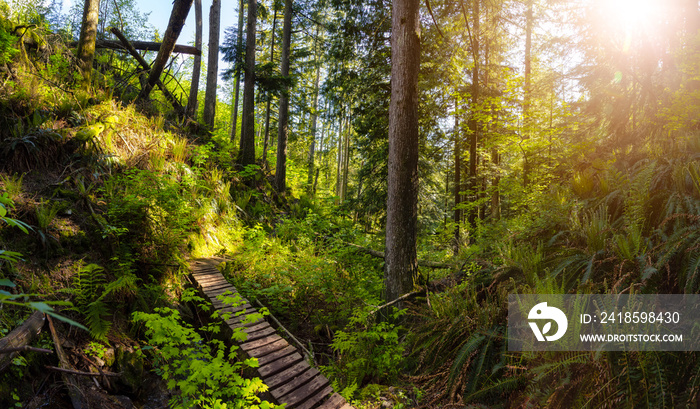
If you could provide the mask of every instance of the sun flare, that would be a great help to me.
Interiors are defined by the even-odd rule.
[[[626,30],[644,30],[651,27],[660,10],[662,0],[597,0],[602,16],[612,24]]]

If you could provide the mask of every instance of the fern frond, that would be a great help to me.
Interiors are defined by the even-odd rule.
[[[92,336],[97,340],[106,341],[106,336],[111,328],[112,323],[102,317],[108,315],[109,311],[108,307],[100,298],[88,304],[86,313],[85,313],[87,325],[90,330]]]
[[[486,336],[482,334],[474,334],[461,348],[456,357],[450,369],[449,386],[448,390],[452,389],[454,382],[457,378],[469,357],[474,353],[484,340]]]

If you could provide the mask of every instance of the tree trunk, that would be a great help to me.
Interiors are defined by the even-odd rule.
[[[418,167],[419,134],[418,121],[418,92],[417,83],[420,66],[420,27],[419,12],[420,4],[418,0],[393,0],[392,4],[391,69],[391,97],[389,111],[389,134],[388,189],[386,226],[385,291],[385,300],[392,301],[412,290],[418,276],[416,245],[417,223]]]
[[[187,116],[195,120],[197,116],[198,94],[201,67],[201,52],[200,54],[195,56],[189,96],[187,107]],[[202,0],[194,0],[195,10],[195,46],[200,52],[202,48]]]
[[[85,0],[81,30],[76,54],[77,54],[78,65],[83,78],[84,84],[89,87],[91,80],[92,67],[94,58],[96,37],[99,12],[99,0]]]
[[[313,178],[315,171],[315,146],[317,125],[318,111],[319,84],[320,74],[320,65],[318,53],[317,40],[319,33],[319,25],[316,25],[316,36],[314,42],[314,49],[316,70],[314,84],[313,104],[312,111],[310,136],[311,134],[311,140],[309,148],[308,161],[308,178],[307,182],[309,187],[309,194],[313,196]]]
[[[344,152],[343,159],[344,157],[343,168],[343,176],[342,191],[341,200],[344,201],[347,199],[347,193],[349,174],[349,168],[350,156],[349,151],[350,147],[350,143],[349,141],[351,136],[350,127],[350,118],[348,114],[345,127],[346,131]]]
[[[267,95],[266,109],[265,130],[262,157],[263,166],[268,167],[267,160],[267,152],[269,141],[269,135],[271,111],[271,104],[272,94],[268,90]],[[270,64],[274,63],[274,54],[275,36],[277,17],[277,10],[275,7],[273,18],[273,23],[271,33],[270,56]]]
[[[246,50],[245,54],[244,83],[242,115],[242,122],[239,155],[238,162],[243,166],[255,163],[255,147],[254,142],[255,138],[254,107],[255,57],[257,0],[248,0],[248,8],[246,30]]]
[[[479,5],[480,0],[473,0],[474,30],[473,46],[474,62],[474,66],[472,74],[471,107],[472,111],[469,123],[470,132],[469,145],[469,194],[473,202],[477,197],[477,147],[479,132],[479,125],[477,120],[480,98],[479,76],[480,62],[479,42],[480,42],[479,32],[480,28],[479,20],[480,16]],[[475,237],[476,223],[478,212],[478,208],[472,205],[468,213],[468,224],[470,241],[473,241]]]
[[[240,89],[240,75],[241,71],[238,66],[239,62],[237,58],[234,64],[236,64],[235,71],[236,71],[235,78],[235,82],[234,101],[232,109],[231,126],[230,137],[232,141],[235,141],[237,129],[238,110]],[[244,0],[240,0],[238,15],[237,44],[237,54],[240,55],[240,51],[242,47],[242,34],[243,24]]]
[[[529,139],[532,128],[531,113],[531,59],[533,20],[533,0],[527,0],[526,19],[525,46],[523,103],[523,128],[521,138],[522,140]],[[530,168],[528,165],[527,152],[523,150],[524,159],[523,178],[523,186],[526,187],[529,185],[529,176]]]
[[[461,207],[462,199],[461,191],[462,151],[462,145],[459,118],[458,102],[455,100],[455,117],[454,140],[454,200],[455,204],[454,213],[454,221],[455,225],[454,230],[454,242],[453,251],[456,256],[459,253],[461,241],[460,226],[462,219],[462,211]]]
[[[151,91],[158,81],[163,70],[174,48],[177,39],[183,27],[192,4],[193,0],[174,0],[173,7],[167,28],[164,35],[161,47],[153,63],[147,82],[139,94],[139,99],[148,99]]]
[[[501,215],[500,206],[500,170],[498,169],[500,164],[500,154],[496,148],[492,148],[491,157],[492,162],[495,168],[495,174],[492,181],[492,186],[493,190],[491,198],[491,217],[495,220],[500,220]]]
[[[210,10],[209,23],[209,40],[208,53],[207,80],[204,105],[203,118],[204,122],[210,130],[214,129],[216,110],[218,67],[220,20],[221,0],[213,0]]]
[[[278,137],[277,148],[277,158],[275,178],[275,186],[278,192],[284,193],[286,188],[286,168],[288,125],[289,91],[286,86],[281,92],[279,103]],[[280,68],[281,76],[288,77],[289,75],[291,36],[292,0],[285,0],[283,34]]]
[[[340,199],[335,201],[337,206],[342,201],[341,194],[341,187],[342,183],[341,176],[341,165],[343,161],[343,150],[344,145],[343,140],[343,132],[344,116],[341,108],[340,118],[338,126],[337,158],[336,175],[336,181],[335,194]]]

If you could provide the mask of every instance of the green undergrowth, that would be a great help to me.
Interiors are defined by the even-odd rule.
[[[676,150],[662,153],[648,146],[627,156],[616,151],[617,158],[608,162],[594,161],[595,165],[574,173],[569,185],[550,188],[519,217],[483,226],[476,243],[461,255],[475,261],[467,270],[462,283],[430,297],[430,304],[424,304],[411,311],[417,319],[410,332],[407,365],[425,390],[429,405],[450,402],[477,405],[503,405],[557,408],[580,407],[617,407],[689,408],[698,401],[700,362],[694,352],[560,352],[526,353],[508,352],[506,335],[507,295],[514,293],[554,294],[590,293],[605,294],[634,293],[655,293],[696,294],[700,289],[697,249],[700,239],[697,232],[700,219],[700,183],[697,160],[698,148],[696,137],[677,142]]]
[[[258,378],[247,378],[241,375],[248,368],[255,368],[259,365],[254,357],[241,361],[238,357],[238,347],[234,345],[228,346],[213,336],[220,330],[217,324],[208,325],[203,331],[210,336],[204,337],[182,319],[178,311],[167,307],[157,307],[153,313],[135,312],[133,318],[136,324],[143,325],[148,345],[141,349],[153,358],[157,374],[167,383],[169,389],[179,391],[169,402],[172,408],[187,408],[196,407],[216,409],[237,408],[263,409],[280,407],[260,399],[257,395],[267,390],[267,386]],[[200,304],[200,310],[208,307],[201,305],[203,299],[194,295],[190,291],[183,293],[182,302],[194,302]],[[233,339],[245,339],[246,334],[239,328],[234,331]]]

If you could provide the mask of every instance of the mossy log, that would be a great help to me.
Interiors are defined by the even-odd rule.
[[[45,321],[45,317],[43,313],[35,311],[24,323],[15,329],[6,336],[0,340],[0,351],[5,350],[12,350],[12,352],[0,353],[0,371],[3,371],[11,363],[13,358],[20,352],[17,350],[30,344],[36,336],[40,333]]]

